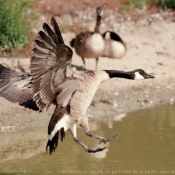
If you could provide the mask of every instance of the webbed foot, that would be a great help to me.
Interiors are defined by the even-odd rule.
[[[87,148],[86,151],[90,153],[94,153],[102,151],[108,147],[103,147],[105,148],[99,148],[95,149]]]
[[[111,141],[116,138],[117,138],[120,133],[119,133],[114,136],[110,138],[101,138],[99,144],[102,143],[100,142],[107,143],[109,141]]]

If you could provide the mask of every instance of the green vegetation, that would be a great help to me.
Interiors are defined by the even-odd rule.
[[[154,0],[158,5],[165,9],[175,9],[175,0]]]
[[[27,14],[28,10],[32,3],[32,0],[0,0],[0,51],[5,52],[10,54],[15,50],[23,48],[23,46],[27,43],[28,39],[28,33],[30,26],[29,15]]]
[[[151,3],[155,3],[156,4],[164,9],[175,9],[175,0],[123,0],[121,1],[125,4],[122,8],[122,10],[128,11],[136,8],[144,8],[142,7],[146,6]]]
[[[130,4],[131,4],[132,8],[141,8],[145,6],[147,6],[147,4],[151,1],[149,0],[129,0]]]
[[[122,0],[122,1],[124,5],[122,6],[122,10],[127,11],[133,10],[133,9],[137,8],[141,9],[142,8],[145,6],[146,6],[152,1],[154,0]]]

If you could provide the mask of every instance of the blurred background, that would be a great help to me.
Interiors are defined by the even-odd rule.
[[[34,39],[36,39],[38,31],[42,28],[43,22],[49,22],[51,16],[54,16],[58,22],[62,32],[72,32],[77,34],[83,29],[92,30],[95,22],[95,10],[98,6],[102,7],[105,12],[103,16],[103,21],[100,28],[101,28],[102,33],[107,27],[114,31],[118,31],[123,21],[136,21],[140,20],[144,18],[145,23],[151,23],[156,20],[168,19],[169,20],[174,20],[174,16],[175,2],[171,0],[143,0],[139,1],[135,0],[109,0],[111,1],[103,0],[81,0],[83,1],[75,0],[71,1],[67,0],[20,0],[22,1],[14,0],[0,0],[1,5],[0,8],[0,56],[13,56],[24,57],[29,56],[32,47],[32,43]]]

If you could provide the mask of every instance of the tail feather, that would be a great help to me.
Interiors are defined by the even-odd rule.
[[[53,151],[54,153],[58,145],[59,136],[60,137],[61,143],[65,137],[65,133],[64,128],[60,128],[62,129],[58,130],[52,139],[53,140],[48,140],[46,147],[46,154],[49,149],[50,156],[52,153]]]
[[[58,141],[60,140],[62,142],[65,137],[65,131],[67,130],[64,118],[63,118],[65,113],[66,115],[68,112],[66,108],[62,108],[61,106],[57,106],[55,109],[55,110],[50,120],[48,127],[48,133],[49,137],[46,147],[46,153],[49,149],[50,153],[50,156],[54,150],[55,152],[55,148],[56,149],[58,145]]]
[[[46,146],[46,154],[49,149],[50,156],[54,150],[54,153],[56,148],[57,148],[58,144],[59,135],[59,131],[57,131],[57,132],[54,137],[53,137],[51,141],[49,139]]]
[[[61,142],[62,142],[65,137],[65,133],[64,128],[61,128],[60,132]]]
[[[75,47],[75,38],[71,40],[70,43],[71,47]]]

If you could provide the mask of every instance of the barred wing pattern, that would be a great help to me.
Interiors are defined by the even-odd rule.
[[[32,77],[28,74],[23,72],[17,72],[5,67],[4,66],[0,64],[0,96],[14,103],[18,103],[20,105],[30,109],[37,110],[35,111],[39,110],[39,109],[33,99],[33,94],[31,86],[32,81]]]
[[[70,66],[71,62],[72,55],[72,51],[69,47],[65,45],[58,26],[54,18],[52,16],[51,21],[51,23],[53,27],[53,31],[45,22],[43,26],[44,32],[42,31],[39,32],[40,40],[36,40],[35,43],[35,47],[32,52],[31,65],[31,74],[33,78],[33,82],[32,85],[34,97],[33,97],[36,102],[36,103],[40,110],[41,111],[45,108],[47,109],[53,102],[58,94],[58,89],[59,85],[63,83],[66,78],[71,78],[73,74]]]

